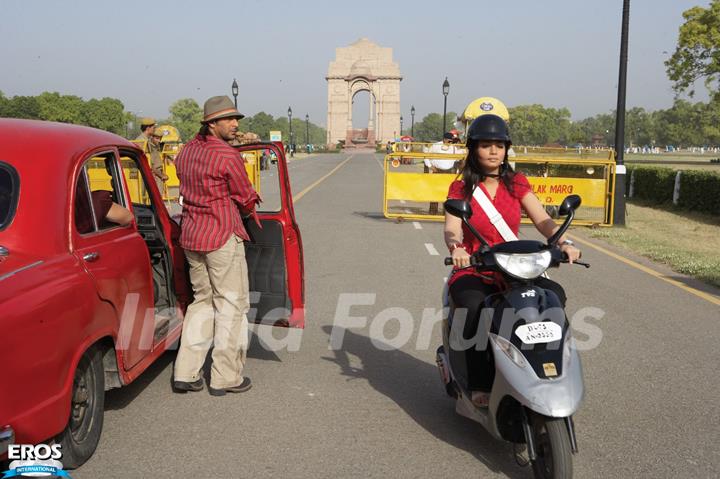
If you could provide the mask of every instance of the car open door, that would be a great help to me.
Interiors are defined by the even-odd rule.
[[[247,318],[255,323],[304,328],[304,268],[301,235],[295,218],[288,170],[283,148],[278,144],[265,142],[243,145],[238,147],[246,163],[246,168],[253,183],[263,200],[257,209],[261,228],[251,220],[244,222],[252,241],[246,243],[246,256],[248,265],[251,309]]]

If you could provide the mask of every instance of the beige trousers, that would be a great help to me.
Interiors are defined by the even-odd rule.
[[[195,382],[202,374],[202,369],[209,349],[213,345],[210,386],[216,389],[237,386],[244,380],[242,375],[249,340],[247,313],[249,309],[249,292],[248,273],[243,240],[233,234],[224,246],[212,252],[185,251],[190,268],[190,277],[194,292],[194,302],[188,307],[184,320],[182,335],[174,369],[174,381]]]

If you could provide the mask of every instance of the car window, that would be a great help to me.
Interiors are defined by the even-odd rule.
[[[133,153],[121,151],[121,163],[122,169],[128,189],[129,195],[132,203],[153,207],[153,205],[149,195],[146,180],[139,165],[139,160]]]
[[[119,175],[115,153],[109,152],[90,158],[84,163],[76,182],[75,207],[75,227],[79,233],[86,234],[119,226],[105,218],[114,203],[127,207]]]
[[[13,167],[0,161],[0,230],[5,229],[11,222],[14,216],[17,204],[19,189],[19,179],[17,174]]]
[[[277,212],[281,211],[282,205],[280,193],[280,178],[278,172],[277,158],[269,149],[258,147],[257,149],[245,150],[241,153],[245,162],[246,170],[255,190],[259,192],[262,198],[262,202],[257,207],[257,212]]]

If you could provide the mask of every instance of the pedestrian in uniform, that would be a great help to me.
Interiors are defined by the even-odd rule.
[[[155,130],[156,122],[153,118],[147,117],[141,119],[140,124],[140,133],[134,141],[143,141],[149,144],[152,136]],[[147,147],[146,152],[147,154]]]
[[[153,175],[161,195],[165,196],[165,183],[169,178],[165,171],[165,167],[162,155],[162,147],[161,140],[164,135],[163,131],[154,127],[151,139],[147,144],[147,151],[150,157],[150,162]]]
[[[209,391],[211,395],[221,396],[229,392],[244,392],[251,388],[251,379],[243,375],[248,341],[249,285],[244,243],[249,237],[242,220],[243,215],[251,215],[257,220],[254,209],[260,198],[249,181],[241,154],[228,143],[235,139],[239,119],[243,118],[228,96],[216,96],[207,100],[204,106],[204,117],[199,134],[185,146],[176,159],[183,209],[180,243],[187,257],[194,294],[194,301],[188,308],[185,316],[180,346],[175,364],[173,385],[176,391],[200,391],[203,387],[202,368],[210,347],[213,346]]]

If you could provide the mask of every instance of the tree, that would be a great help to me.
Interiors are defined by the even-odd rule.
[[[571,124],[570,119],[571,115],[569,110],[565,108],[558,109],[546,108],[542,105],[535,104],[533,105],[523,105],[509,109],[510,117],[510,127],[512,139],[515,144],[532,145],[543,145],[551,143],[568,143],[567,139],[569,135]]]
[[[127,123],[123,103],[119,100],[106,97],[100,100],[91,99],[83,104],[81,117],[82,123],[86,125],[119,134],[125,133]]]
[[[82,118],[83,102],[82,98],[72,95],[61,95],[57,92],[44,92],[36,98],[39,108],[39,114],[41,119],[49,121],[78,124],[82,124]]]
[[[269,141],[270,139],[270,131],[274,129],[275,125],[275,121],[272,115],[262,112],[259,112],[249,119],[249,131],[258,134],[262,140]]]
[[[693,84],[696,80],[704,79],[706,88],[713,94],[717,94],[717,82],[720,71],[720,0],[712,0],[707,9],[699,6],[686,10],[683,14],[685,22],[679,29],[678,44],[674,53],[665,63],[669,79],[673,82],[673,88],[678,94],[687,91],[691,98],[694,94]]]
[[[26,96],[16,96],[12,98],[5,98],[0,105],[0,116],[10,118],[33,119],[40,119],[40,109],[36,97]]]
[[[416,122],[414,128],[415,140],[422,142],[434,142],[441,141],[443,136],[443,118],[441,114],[437,113],[430,113],[423,118],[420,122]],[[445,124],[447,129],[454,129],[454,122],[457,116],[455,112],[447,112]],[[402,134],[409,134],[409,129],[405,122]]]
[[[179,130],[181,137],[184,141],[188,141],[196,135],[200,127],[201,122],[203,118],[203,114],[202,110],[195,100],[190,98],[178,100],[171,105],[169,110],[171,114],[168,121]]]

